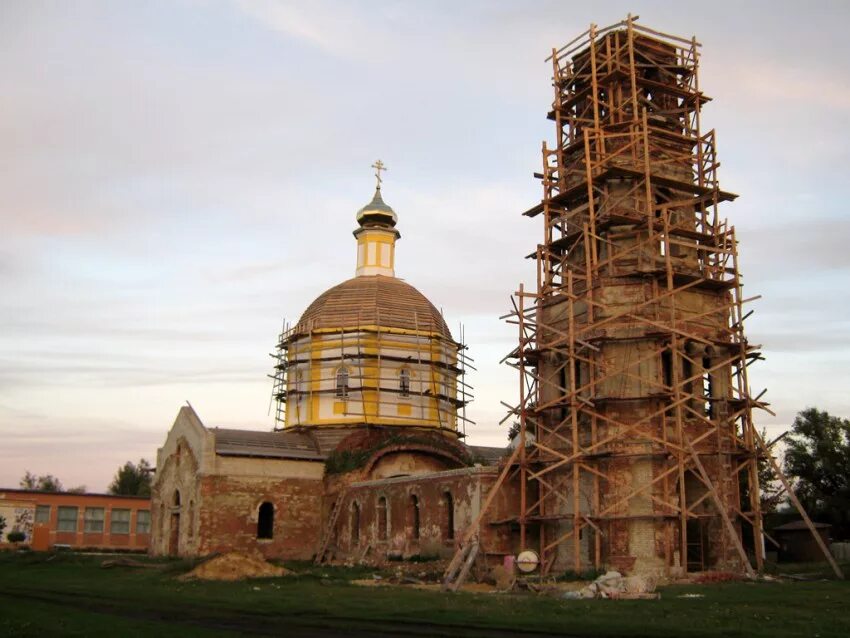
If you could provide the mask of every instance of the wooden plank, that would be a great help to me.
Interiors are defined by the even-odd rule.
[[[775,474],[785,488],[789,498],[795,506],[803,519],[807,527],[813,536],[827,561],[839,579],[844,579],[844,575],[841,569],[830,553],[821,536],[817,531],[807,513],[794,492],[790,484],[763,440],[760,434],[753,428],[753,434],[756,441],[761,448],[769,462]]]

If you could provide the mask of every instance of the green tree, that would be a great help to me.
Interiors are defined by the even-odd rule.
[[[825,411],[820,411],[815,408],[808,408],[797,415],[787,440],[787,448],[784,461],[785,474],[794,479],[794,491],[805,508],[815,520],[833,524],[833,536],[837,538],[850,538],[850,420],[832,416]]]
[[[117,495],[142,496],[150,496],[151,492],[151,476],[152,468],[149,462],[142,458],[137,465],[129,461],[119,468],[109,487],[109,493]]]
[[[51,474],[37,476],[30,471],[26,471],[19,483],[20,488],[26,490],[53,492],[62,492],[63,490],[60,480]]]
[[[507,436],[510,443],[519,435],[521,428],[520,422],[516,421],[510,425]]]

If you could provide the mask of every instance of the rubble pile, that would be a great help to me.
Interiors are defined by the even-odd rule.
[[[622,599],[659,599],[661,594],[655,593],[657,582],[653,577],[638,575],[626,577],[616,571],[609,571],[597,578],[594,582],[579,590],[565,592],[562,597],[568,599],[586,599],[599,598]]]
[[[269,563],[259,552],[252,554],[241,552],[228,552],[214,557],[202,563],[186,574],[181,576],[180,580],[188,580],[192,579],[222,581],[233,581],[251,578],[263,578],[284,576],[291,572],[284,568]]]

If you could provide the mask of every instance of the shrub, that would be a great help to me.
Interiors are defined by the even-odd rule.
[[[12,543],[18,543],[24,541],[26,538],[26,533],[16,530],[14,530],[7,535],[7,540]]]

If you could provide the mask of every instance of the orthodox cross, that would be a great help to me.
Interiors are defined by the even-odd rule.
[[[377,188],[381,187],[382,180],[381,175],[381,171],[385,171],[388,170],[380,159],[377,160],[370,166],[376,170],[375,176],[377,180]]]

